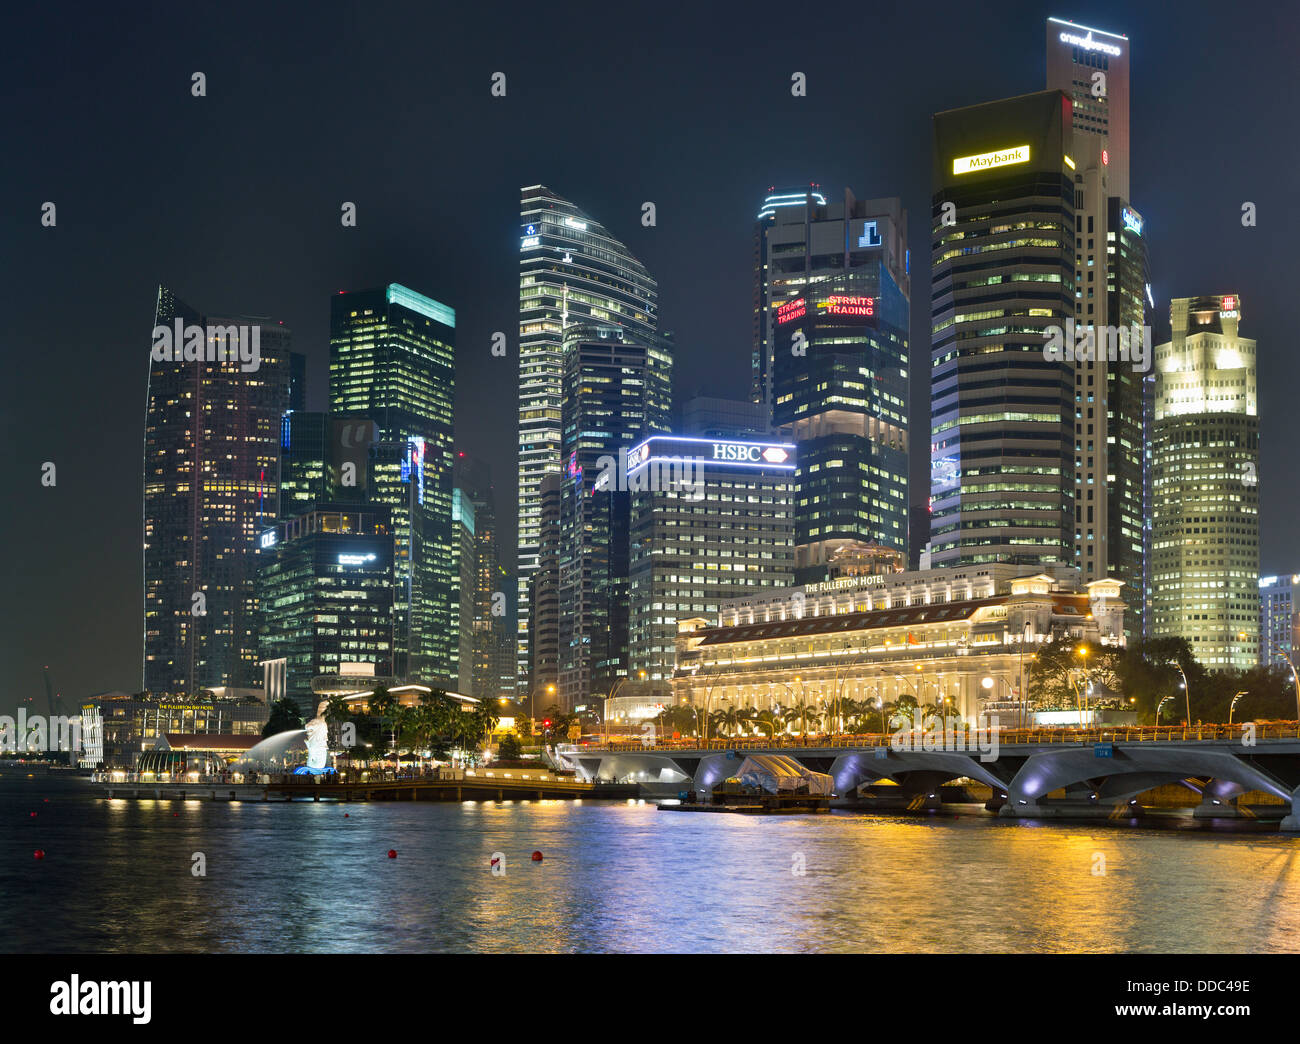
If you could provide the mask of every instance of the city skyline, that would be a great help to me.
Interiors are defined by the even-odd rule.
[[[140,306],[117,305],[96,328],[112,344],[115,360],[106,371],[100,357],[84,358],[65,344],[90,341],[76,334],[75,320],[55,315],[36,330],[19,319],[17,343],[50,344],[49,357],[26,355],[17,366],[28,378],[33,393],[15,398],[5,415],[39,447],[22,456],[10,479],[22,517],[16,528],[17,546],[68,548],[70,496],[103,506],[105,523],[95,534],[99,558],[87,561],[74,553],[51,569],[49,586],[58,597],[37,586],[31,565],[17,570],[13,601],[28,608],[8,628],[17,694],[39,690],[41,664],[51,663],[57,689],[74,698],[111,688],[132,688],[133,665],[130,620],[113,621],[113,615],[138,618],[139,548],[130,538],[130,511],[115,511],[114,501],[140,504],[129,474],[138,471],[139,456],[114,459],[139,436],[139,399],[147,322],[139,319]],[[905,205],[920,213],[928,192],[927,178],[908,177],[905,167],[929,167],[928,148],[911,145],[902,171],[886,148],[884,161],[865,159],[846,142],[824,137],[815,153],[804,150],[795,162],[784,156],[755,170],[720,156],[698,137],[697,144],[718,170],[732,166],[734,194],[712,191],[709,206],[724,213],[710,222],[684,193],[699,185],[674,157],[672,171],[648,185],[646,177],[597,176],[591,165],[581,174],[553,158],[543,170],[536,159],[512,158],[502,179],[513,183],[508,194],[500,187],[475,201],[476,226],[491,229],[483,242],[470,248],[472,270],[504,271],[519,255],[512,249],[519,185],[541,180],[605,223],[661,284],[660,329],[675,332],[679,375],[675,397],[679,402],[695,391],[745,398],[750,380],[752,266],[747,241],[752,234],[754,204],[768,184],[816,180],[833,198],[847,185],[869,196],[901,194]],[[140,283],[143,258],[138,258],[110,281],[113,296],[148,298],[159,280],[176,286],[178,295],[219,309],[274,313],[294,331],[294,349],[309,355],[308,408],[322,408],[323,317],[325,294],[344,287],[396,282],[417,287],[455,308],[465,324],[457,330],[458,351],[468,372],[457,380],[469,402],[457,402],[457,414],[471,418],[463,436],[459,427],[454,447],[489,458],[498,477],[514,474],[509,452],[512,411],[500,401],[518,363],[517,344],[508,336],[518,301],[507,280],[494,279],[488,302],[482,290],[462,295],[466,278],[457,271],[463,259],[451,245],[423,243],[403,232],[406,214],[390,200],[379,200],[374,189],[359,202],[358,232],[371,227],[369,214],[377,209],[386,228],[376,237],[362,233],[363,257],[343,264],[304,257],[292,277],[282,259],[268,269],[259,263],[238,269],[208,260],[195,264],[197,244],[174,246],[148,258],[152,283]],[[1189,250],[1179,190],[1163,188],[1171,153],[1141,131],[1152,129],[1156,85],[1139,79],[1133,98],[1135,140],[1144,140],[1133,169],[1134,193],[1151,234],[1153,284],[1158,293],[1153,323],[1157,341],[1168,338],[1168,302],[1171,297],[1239,291],[1247,303],[1246,334],[1262,346],[1265,370],[1279,375],[1262,383],[1261,422],[1262,569],[1282,573],[1295,567],[1285,547],[1287,500],[1271,488],[1269,446],[1285,446],[1287,425],[1295,422],[1278,398],[1288,370],[1282,347],[1288,342],[1279,316],[1278,272],[1259,267],[1260,242],[1281,244],[1287,216],[1281,195],[1270,196],[1263,161],[1241,161],[1261,190],[1236,186],[1231,177],[1205,172],[1194,183],[1207,227],[1198,238],[1215,263]],[[1176,41],[1150,33],[1150,13],[1128,12],[1108,18],[1027,6],[1018,37],[1031,44],[1020,62],[991,62],[987,75],[945,84],[941,100],[903,104],[887,146],[926,135],[932,112],[1026,93],[1042,87],[1042,33],[1046,15],[1072,17],[1125,34],[1139,51],[1145,70],[1173,61]],[[8,212],[7,239],[33,255],[22,272],[10,264],[10,282],[39,307],[49,300],[49,290],[29,285],[33,279],[50,281],[69,260],[43,235],[82,244],[95,209],[68,192],[32,185],[35,195],[60,201],[56,228],[41,229],[33,203],[30,218]],[[820,95],[818,65],[792,59],[792,69],[808,67],[809,97],[793,99],[777,73],[764,74],[768,111],[796,114],[802,102],[821,119],[843,107]],[[928,396],[927,366],[929,310],[916,306],[912,319],[912,432],[926,432],[929,418],[916,407]],[[53,620],[56,605],[69,601],[107,607],[83,633],[64,627],[53,644],[38,633]],[[335,201],[318,200],[319,237],[347,235],[338,226],[338,205],[363,194],[347,190]],[[685,256],[712,239],[720,228],[734,249],[709,251],[707,263]],[[48,459],[59,464],[59,484],[50,490],[39,485],[39,463]],[[1258,228],[1242,228],[1239,207],[1249,199],[1261,208]],[[191,98],[177,70],[177,90],[187,105],[222,104],[214,86],[207,99]],[[923,222],[913,222],[910,244],[914,257],[929,257],[928,249],[917,252],[928,236]],[[490,333],[505,330],[511,347],[506,359],[492,357]],[[656,201],[659,224],[649,229],[640,224],[642,201]],[[229,210],[243,238],[262,219]],[[505,548],[513,545],[509,514],[499,502]],[[913,504],[929,483],[917,481],[915,445],[912,454]],[[502,105],[527,94],[516,76]],[[190,187],[170,200],[172,207],[191,208]],[[483,66],[482,104],[489,104],[488,65]],[[345,240],[324,249],[326,257],[352,248]],[[444,214],[444,220],[468,233],[463,217]],[[688,213],[700,222],[692,231],[678,227]],[[509,504],[509,481],[501,481],[498,496]],[[1274,269],[1283,269],[1280,244],[1272,256]],[[53,409],[55,401],[72,406],[72,424],[65,409]],[[68,641],[81,643],[76,657],[67,653]],[[783,152],[768,141],[756,151]],[[86,464],[104,455],[92,476]],[[35,524],[50,537],[26,532]],[[1287,166],[1283,158],[1272,159],[1280,171]],[[84,372],[67,363],[89,363]],[[28,198],[11,189],[9,199]]]

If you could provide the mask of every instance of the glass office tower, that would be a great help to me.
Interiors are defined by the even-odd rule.
[[[810,190],[805,203],[774,207],[762,223],[767,341],[771,351],[773,429],[798,444],[795,504],[796,582],[814,582],[827,578],[830,561],[839,548],[852,544],[882,544],[906,554],[908,539],[908,335],[910,316],[906,213],[897,198],[858,200],[846,188],[842,200],[821,205]]]
[[[340,662],[374,663],[377,676],[391,675],[394,631],[392,609],[394,545],[384,512],[372,508],[340,504],[320,504],[303,514],[278,524],[261,535],[261,649],[265,660],[286,659],[286,693],[306,715],[315,711],[311,682],[314,677],[338,673]]]
[[[1067,150],[1071,142],[1071,101],[1062,91],[1046,91],[937,114],[934,118],[931,393],[931,565],[936,568],[1003,562],[1034,566],[1075,563],[1075,375],[1073,362],[1049,358],[1045,350],[1054,329],[1062,330],[1075,316],[1075,188]]]
[[[563,380],[562,348],[567,327],[593,321],[639,333],[654,333],[657,325],[657,283],[629,250],[602,225],[569,201],[539,184],[521,190],[520,220],[518,498],[518,667],[521,677],[527,673],[529,620],[528,579],[537,566],[543,476],[562,472],[561,404]]]
[[[653,436],[628,452],[626,482],[630,492],[630,675],[667,699],[675,663],[679,621],[695,617],[712,618],[726,600],[788,586],[793,579],[795,445],[730,436]]]
[[[264,317],[221,318],[202,315],[165,287],[158,288],[154,337],[149,363],[143,463],[144,607],[143,684],[153,695],[188,696],[218,686],[251,687],[258,685],[256,562],[257,536],[277,517],[281,418],[289,405],[292,362],[288,329]]]
[[[628,664],[629,496],[618,463],[634,445],[649,435],[668,431],[671,415],[672,346],[663,338],[594,323],[570,329],[564,345],[563,446],[565,463],[560,498],[558,573],[559,639],[558,690],[559,704],[567,710],[608,694],[619,677],[626,677]]]
[[[336,294],[331,301],[330,412],[341,418],[375,423],[377,440],[370,448],[369,493],[372,501],[387,508],[396,543],[395,560],[395,673],[455,686],[451,600],[454,596],[452,503],[455,372],[454,353],[455,312],[451,307],[395,283],[369,290]]]

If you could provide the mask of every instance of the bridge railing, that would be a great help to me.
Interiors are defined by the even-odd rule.
[[[1209,724],[1190,726],[1115,726],[1086,729],[1054,728],[1013,729],[995,727],[1001,745],[1039,744],[1053,745],[1126,742],[1239,742],[1248,723],[1232,724]],[[894,733],[841,733],[804,736],[776,736],[711,737],[706,741],[691,737],[665,740],[612,740],[603,744],[584,744],[583,749],[610,752],[641,753],[653,751],[706,750],[748,750],[853,748],[890,746]],[[1255,740],[1300,739],[1300,723],[1294,722],[1253,723]]]

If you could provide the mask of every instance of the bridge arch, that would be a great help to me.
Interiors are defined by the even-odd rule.
[[[1257,767],[1228,752],[1187,747],[1141,748],[1116,746],[1109,757],[1099,757],[1091,747],[1040,752],[1028,757],[1007,787],[1008,798],[999,813],[1004,816],[1043,816],[1052,806],[1043,804],[1049,792],[1086,785],[1096,796],[1097,803],[1118,804],[1134,800],[1138,794],[1162,784],[1195,778],[1211,779],[1225,795],[1234,788],[1263,791],[1290,800],[1291,790]]]

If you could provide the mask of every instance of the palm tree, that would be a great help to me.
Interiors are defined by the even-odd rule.
[[[887,722],[890,727],[912,727],[916,721],[918,707],[916,698],[910,694],[904,693],[895,700],[885,702],[884,707]]]
[[[386,720],[392,725],[390,729],[391,745],[395,750],[397,744],[395,711],[398,706],[398,699],[392,695],[386,687],[381,686],[374,689],[367,702],[371,716],[377,718],[381,725],[380,734],[382,738],[382,725]]]
[[[769,731],[763,735],[769,735],[773,742],[778,732],[784,732],[785,725],[778,716],[768,709],[754,713],[752,720],[755,725],[763,727]]]
[[[851,730],[852,726],[861,716],[861,706],[860,702],[850,697],[842,697],[839,701],[839,714],[842,727],[846,730]]]

